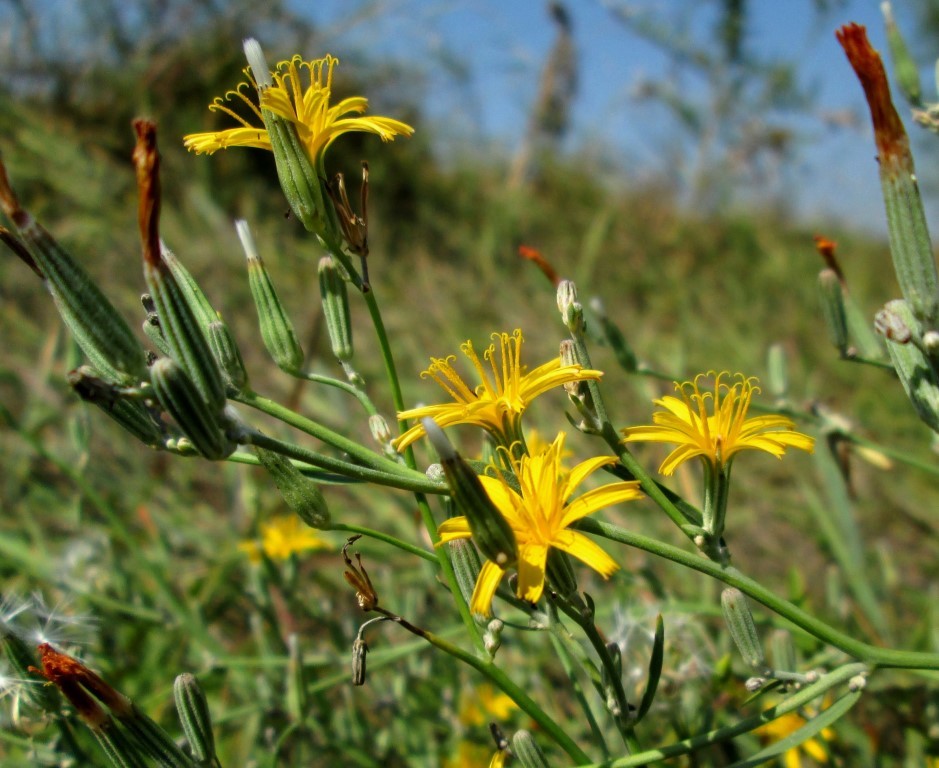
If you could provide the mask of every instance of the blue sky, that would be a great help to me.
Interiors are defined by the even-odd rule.
[[[319,0],[295,3],[331,33],[330,51],[341,58],[364,50],[416,64],[424,73],[423,101],[429,118],[464,152],[481,151],[494,142],[509,151],[519,142],[537,88],[539,72],[555,36],[543,0],[382,0]],[[790,190],[800,202],[800,213],[821,223],[833,216],[880,232],[884,229],[872,138],[862,92],[835,39],[834,29],[851,20],[865,25],[875,47],[886,55],[885,34],[877,0],[847,0],[820,17],[810,0],[753,0],[749,45],[768,55],[799,61],[799,81],[816,94],[818,112],[794,123],[805,141],[797,166],[786,170]],[[571,144],[604,144],[621,163],[625,173],[640,177],[660,171],[665,160],[663,149],[678,136],[663,110],[631,98],[636,84],[643,78],[663,75],[667,60],[617,20],[609,8],[618,4],[661,13],[664,19],[692,18],[699,29],[708,23],[691,0],[568,0],[581,67]],[[855,114],[860,118],[855,127],[834,128],[822,119],[822,114]],[[934,92],[929,57],[939,54],[939,45],[923,54],[924,90]],[[901,28],[912,29],[915,19],[902,3],[894,3]],[[923,133],[906,119],[911,135]],[[921,152],[929,145],[920,140]]]

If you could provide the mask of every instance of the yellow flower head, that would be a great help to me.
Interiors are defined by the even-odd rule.
[[[737,373],[732,384],[724,380],[727,372],[698,374],[692,382],[674,383],[681,397],[666,396],[653,402],[666,410],[652,414],[655,425],[631,427],[623,430],[626,442],[644,441],[674,443],[679,444],[665,459],[659,469],[663,475],[670,476],[680,464],[694,457],[700,457],[720,472],[728,466],[736,453],[748,449],[761,450],[781,458],[789,446],[812,453],[815,439],[794,430],[795,424],[789,417],[773,414],[746,418],[753,394],[760,391],[757,380]],[[714,376],[713,391],[701,392],[701,380]]]
[[[811,758],[814,764],[823,765],[829,763],[827,744],[835,739],[835,732],[830,728],[825,727],[819,732],[818,736],[807,739],[796,746],[784,752],[781,756],[782,764],[787,768],[805,768],[802,759],[803,754]],[[771,743],[779,741],[791,735],[809,722],[806,718],[796,712],[790,712],[756,729],[755,733]],[[827,708],[827,698],[822,707]],[[811,716],[818,714],[816,710]]]
[[[549,548],[555,547],[577,558],[607,578],[618,569],[618,565],[608,554],[585,535],[568,528],[574,522],[610,505],[639,498],[641,494],[636,481],[612,483],[589,491],[570,501],[573,492],[587,477],[600,468],[616,461],[615,457],[601,456],[582,462],[566,473],[560,467],[565,435],[560,432],[554,442],[542,453],[508,459],[521,489],[518,493],[501,473],[496,478],[480,475],[480,480],[493,503],[512,527],[518,549],[518,597],[532,603],[537,602],[543,592]],[[488,559],[482,567],[469,606],[474,614],[491,615],[491,602],[505,570]],[[467,518],[461,516],[447,520],[438,529],[442,543],[472,536]]]
[[[454,402],[416,408],[398,413],[398,420],[433,418],[441,428],[457,424],[472,424],[483,428],[496,439],[497,444],[508,447],[521,439],[520,422],[522,414],[535,397],[550,389],[571,382],[600,378],[603,372],[584,368],[580,364],[562,365],[560,356],[526,373],[521,363],[522,332],[516,329],[513,334],[496,333],[491,336],[494,341],[483,353],[484,365],[469,339],[460,348],[474,368],[480,383],[474,390],[469,387],[453,366],[454,356],[432,359],[432,365],[422,373],[422,377],[430,377],[452,398]],[[400,452],[425,434],[424,428],[419,422],[395,440],[395,448]]]
[[[280,62],[271,74],[272,84],[259,87],[249,67],[244,70],[249,82],[240,84],[222,98],[216,98],[208,109],[227,114],[239,123],[239,127],[213,132],[191,134],[184,137],[184,144],[191,152],[211,154],[220,149],[237,146],[271,149],[271,140],[265,127],[262,110],[267,110],[294,123],[309,160],[315,168],[321,168],[323,153],[338,136],[348,132],[363,132],[377,134],[386,142],[398,135],[410,136],[414,131],[412,127],[400,121],[382,116],[348,117],[364,113],[368,103],[366,97],[349,97],[330,107],[333,69],[340,62],[328,54],[323,58],[306,62],[298,54],[288,61]],[[249,108],[256,125],[244,118],[225,103],[237,98]],[[253,89],[259,93],[259,104],[244,90]],[[308,73],[308,84],[304,86],[303,69]]]
[[[311,550],[330,548],[330,544],[318,536],[316,532],[303,524],[296,515],[282,515],[260,525],[260,541],[248,540],[239,543],[238,549],[246,553],[253,564],[261,561],[262,553],[272,560],[287,560],[295,553]]]

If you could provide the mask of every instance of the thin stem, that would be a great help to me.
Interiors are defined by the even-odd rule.
[[[239,437],[243,442],[273,451],[289,458],[294,458],[312,465],[322,467],[363,481],[415,492],[444,493],[447,489],[430,480],[424,475],[414,472],[412,478],[399,473],[392,473],[348,463],[266,435],[255,430],[249,430]],[[392,463],[400,469],[404,468]]]
[[[310,372],[299,373],[300,378],[313,383],[318,383],[339,389],[355,397],[363,407],[369,416],[377,415],[378,411],[366,393],[358,387],[350,383],[327,376]]]
[[[569,642],[573,643],[572,637],[562,638],[557,630],[551,634],[552,644],[570,682],[573,695],[580,705],[594,740],[599,746],[605,756],[609,756],[610,752],[605,740],[603,733],[577,677],[574,665],[574,658],[570,651],[565,647],[565,638]]]
[[[341,531],[360,534],[383,542],[428,561],[436,563],[438,559],[434,553],[380,531],[368,527],[344,523],[334,523],[329,526],[329,530]]]
[[[613,691],[619,713],[615,714],[613,718],[626,746],[630,753],[638,751],[640,747],[632,728],[628,725],[630,709],[622,681],[622,675],[615,665],[604,640],[591,617],[579,611],[572,605],[565,600],[559,600],[558,604],[561,610],[581,628],[599,658]]]
[[[252,392],[240,394],[235,400],[274,417],[310,435],[347,453],[365,466],[384,473],[402,476],[414,476],[417,483],[419,477],[426,481],[426,477],[412,468],[406,468],[394,461],[385,458],[356,442],[318,423],[311,420],[276,402]],[[428,492],[442,492],[443,486],[439,486],[437,490],[432,490]],[[326,466],[318,463],[317,466]]]
[[[850,664],[839,668],[823,676],[815,683],[790,696],[784,701],[753,716],[744,719],[732,725],[694,736],[664,747],[647,751],[610,762],[583,765],[579,768],[629,768],[646,765],[699,750],[707,746],[728,740],[734,737],[752,730],[798,709],[819,696],[865,671],[864,664]]]
[[[443,638],[412,624],[405,619],[377,606],[375,610],[411,632],[423,638],[432,645],[475,669],[506,693],[523,711],[530,716],[547,735],[551,738],[579,765],[589,762],[589,758],[571,737],[520,687],[490,660],[483,659],[468,652]]]
[[[814,617],[791,603],[780,598],[768,589],[729,565],[722,565],[699,555],[607,523],[585,518],[574,524],[577,529],[638,548],[706,574],[738,589],[812,635],[859,660],[878,667],[939,670],[939,654],[881,648],[862,642]]]
[[[438,562],[464,624],[478,652],[483,653],[485,649],[484,641],[479,629],[459,588],[453,568],[445,548],[435,546],[439,541],[436,522],[425,495],[415,490],[415,497],[424,527],[435,548]],[[404,410],[403,396],[390,344],[374,290],[369,287],[362,294],[366,302],[378,341],[396,413]],[[412,447],[408,446],[404,453],[405,465],[416,473],[416,463]],[[407,423],[403,420],[399,425],[399,435],[407,428]]]

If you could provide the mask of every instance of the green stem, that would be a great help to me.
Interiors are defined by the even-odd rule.
[[[417,556],[428,561],[436,563],[439,560],[435,554],[415,545],[409,543],[380,531],[362,526],[352,524],[340,523],[334,523],[329,526],[329,530],[341,531],[360,534],[389,544],[404,551]]]
[[[318,383],[339,389],[355,397],[363,407],[369,416],[377,415],[378,411],[366,393],[361,389],[349,383],[331,377],[309,372],[305,372],[300,375],[303,379],[314,383]]]
[[[439,566],[453,597],[462,620],[479,653],[485,653],[485,644],[479,628],[473,618],[459,588],[447,551],[442,547],[437,547],[439,540],[436,522],[425,495],[415,490],[415,497],[424,527],[434,546]],[[404,400],[390,344],[374,290],[369,289],[363,293],[379,344],[395,410],[399,412],[404,410]],[[405,465],[412,471],[417,472],[415,459],[412,447],[408,446],[404,453]],[[407,428],[407,422],[399,422],[399,435]]]
[[[274,417],[310,435],[347,453],[366,467],[388,474],[414,478],[415,482],[426,481],[426,476],[412,468],[406,468],[396,462],[379,455],[358,443],[322,425],[307,418],[276,402],[252,392],[246,392],[233,399]],[[442,493],[445,486],[434,485],[435,489],[427,491],[433,493]],[[326,466],[320,463],[316,466]]]
[[[815,683],[794,694],[775,706],[728,726],[689,738],[661,748],[651,750],[606,763],[583,765],[579,768],[631,768],[645,765],[681,755],[690,753],[750,731],[782,716],[796,710],[835,687],[866,671],[863,664],[849,664],[824,675]]]
[[[582,613],[565,600],[559,600],[558,604],[562,611],[578,625],[585,634],[598,657],[606,674],[606,678],[612,687],[619,713],[613,717],[622,738],[630,753],[638,751],[640,747],[632,728],[628,725],[630,713],[628,701],[622,681],[622,675],[615,665],[604,640],[591,617]]]
[[[703,573],[738,589],[810,634],[861,661],[877,667],[939,670],[939,654],[881,648],[862,642],[814,617],[791,603],[780,598],[771,591],[730,565],[722,565],[699,555],[639,534],[632,533],[618,526],[587,518],[573,524],[577,529],[641,549]]]
[[[568,635],[566,639],[560,636],[560,632],[554,631],[551,636],[552,644],[570,682],[573,695],[580,705],[594,740],[599,746],[605,756],[609,756],[610,752],[600,726],[595,717],[588,700],[579,682],[574,665],[574,657],[565,646],[565,639],[570,643],[574,643],[572,636]]]
[[[393,473],[353,464],[311,451],[300,446],[273,438],[255,430],[249,430],[238,438],[243,442],[270,450],[287,457],[292,458],[342,474],[348,477],[356,478],[363,481],[420,493],[445,493],[445,488],[430,480],[422,473],[412,472],[410,477],[399,472]],[[400,465],[390,462],[391,465],[403,469]]]
[[[543,710],[529,695],[491,661],[472,654],[443,638],[410,623],[407,620],[377,606],[374,611],[381,613],[411,632],[423,638],[432,645],[478,671],[509,696],[551,738],[579,765],[589,762],[589,758],[571,737],[552,719]]]

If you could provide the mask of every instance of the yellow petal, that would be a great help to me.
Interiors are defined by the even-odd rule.
[[[497,565],[488,559],[481,568],[470,602],[470,611],[475,615],[482,615],[489,618],[492,614],[491,606],[496,591],[505,571]]]

